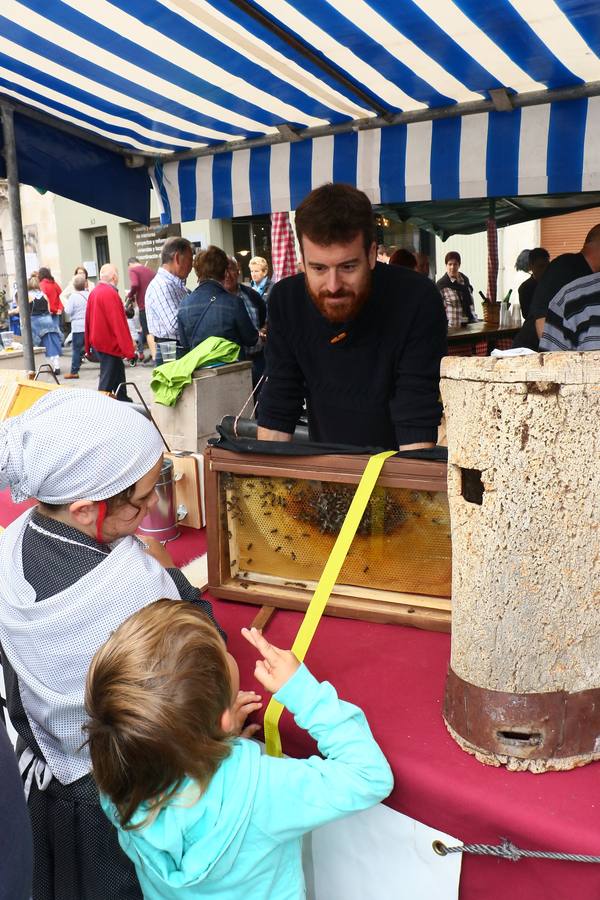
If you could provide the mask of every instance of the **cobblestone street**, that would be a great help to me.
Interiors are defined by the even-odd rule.
[[[61,375],[57,377],[62,386],[97,389],[99,374],[99,364],[86,361],[81,366],[79,380],[64,380],[64,375],[70,371],[70,363],[71,355],[68,347],[61,359]],[[153,370],[152,365],[138,364],[132,367],[125,363],[125,375],[127,382],[132,382],[138,387],[146,403],[150,404],[152,397],[152,393],[150,389],[150,382]],[[134,401],[138,400],[135,389],[128,389],[128,393]],[[39,377],[46,382],[52,380],[50,375],[44,374]]]

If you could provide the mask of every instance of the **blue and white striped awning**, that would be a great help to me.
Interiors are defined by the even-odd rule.
[[[329,180],[352,183],[366,192],[373,204],[542,194],[575,193],[600,190],[600,96],[594,98],[541,105],[505,113],[493,112],[361,131],[155,165],[153,177],[163,203],[165,222],[238,216],[293,209],[312,188]]]
[[[598,145],[596,95],[600,93],[600,5],[597,0],[395,0],[111,0],[2,0],[0,7],[0,96],[23,113],[150,165],[160,159],[153,172],[169,220],[255,213],[294,207],[311,186],[333,177],[365,187],[373,201],[491,195],[524,191],[600,189],[593,144]],[[69,159],[70,180],[78,180],[76,160]],[[172,154],[200,156],[170,160]],[[559,96],[576,98],[544,103]]]

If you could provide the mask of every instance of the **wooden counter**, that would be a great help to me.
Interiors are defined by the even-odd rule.
[[[490,325],[484,322],[478,322],[458,327],[452,327],[448,329],[448,347],[450,355],[478,355],[485,356],[490,354],[493,349],[508,349],[511,345],[514,337],[521,327],[501,327]]]

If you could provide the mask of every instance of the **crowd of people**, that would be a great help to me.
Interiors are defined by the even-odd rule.
[[[258,384],[264,371],[264,345],[266,337],[267,300],[272,286],[267,260],[254,256],[249,263],[250,285],[240,283],[239,265],[235,257],[227,257],[220,248],[210,247],[195,254],[193,245],[186,238],[168,238],[163,246],[157,272],[134,257],[128,259],[129,288],[123,299],[119,293],[119,271],[110,262],[102,267],[95,285],[85,268],[79,265],[63,291],[47,267],[33,273],[28,278],[28,295],[34,346],[44,346],[46,359],[56,376],[61,375],[61,358],[69,341],[71,346],[70,371],[64,374],[66,380],[78,379],[82,363],[86,358],[100,364],[99,389],[116,394],[121,400],[128,400],[125,388],[125,362],[158,365],[163,363],[161,343],[176,341],[179,357],[209,336],[222,336],[240,344],[242,359],[252,359],[254,384]],[[198,279],[197,289],[190,291],[186,284],[193,267]],[[18,313],[16,293],[10,311]],[[211,307],[202,323],[206,303]]]
[[[527,314],[525,322],[515,341],[515,346],[528,348],[534,351],[588,351],[600,349],[600,225],[596,225],[589,231],[579,252],[562,254],[551,261],[545,248],[536,248],[529,253],[529,269],[532,277],[522,284]]]
[[[119,394],[120,399],[128,399],[124,387],[124,361],[162,364],[161,343],[176,341],[178,358],[210,336],[227,338],[240,346],[240,358],[252,360],[253,388],[260,386],[265,370],[268,301],[273,285],[266,259],[254,256],[249,262],[250,284],[241,283],[238,260],[214,245],[197,252],[186,238],[172,237],[164,243],[157,272],[132,256],[128,261],[129,288],[123,301],[118,293],[119,273],[110,263],[102,268],[96,286],[83,266],[78,266],[63,291],[46,266],[32,273],[27,283],[34,345],[44,346],[46,360],[59,376],[66,338],[71,344],[70,370],[63,377],[77,380],[82,362],[87,358],[100,362],[99,389]],[[590,231],[579,254],[564,254],[551,263],[547,249],[539,247],[521,252],[516,267],[531,274],[517,289],[523,326],[514,340],[514,347],[527,347],[533,350],[597,349],[597,280],[600,232],[600,225]],[[473,286],[461,268],[462,260],[458,251],[449,251],[444,258],[446,273],[434,283],[442,297],[448,328],[456,328],[477,322]],[[429,255],[407,248],[378,244],[375,260],[430,277]],[[193,290],[186,283],[193,269],[198,280]],[[570,287],[582,277],[589,281]],[[583,320],[579,311],[582,304],[586,307]],[[298,268],[302,271],[304,263],[301,255]]]

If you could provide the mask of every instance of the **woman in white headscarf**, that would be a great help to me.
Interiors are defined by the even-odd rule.
[[[19,736],[17,748],[31,815],[34,839],[34,900],[128,900],[142,897],[133,867],[119,848],[116,833],[100,809],[81,729],[85,721],[83,695],[87,669],[96,650],[128,615],[159,598],[186,599],[201,605],[212,620],[212,609],[177,568],[165,569],[133,534],[156,500],[154,490],[162,462],[162,442],[154,426],[131,407],[89,390],[57,390],[46,395],[19,417],[7,420],[0,428],[0,486],[10,485],[15,502],[34,496],[40,504],[14,521],[0,537],[0,641],[6,685],[8,711]]]

